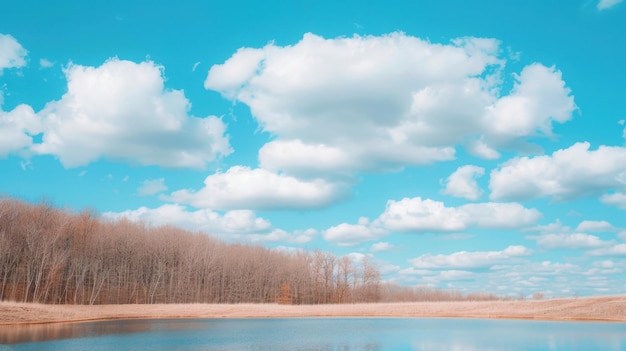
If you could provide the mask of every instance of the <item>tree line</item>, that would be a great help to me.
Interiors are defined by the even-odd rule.
[[[288,252],[241,244],[229,244],[202,233],[195,233],[168,226],[152,227],[126,220],[112,221],[102,220],[87,211],[75,214],[59,210],[45,203],[34,205],[11,199],[2,199],[0,203],[0,300],[61,304],[182,303],[260,303],[275,302],[305,304],[360,302],[373,302],[379,299],[380,273],[367,259],[360,262],[321,251],[307,252]]]
[[[265,303],[310,304],[465,299],[461,294],[426,288],[401,287],[396,284],[382,283],[380,273],[367,257],[357,262],[347,256],[338,257],[330,252],[282,251],[251,245],[227,243],[203,233],[187,231],[169,226],[153,227],[126,220],[110,221],[101,219],[89,211],[74,213],[60,210],[46,203],[32,204],[6,198],[0,200],[0,300],[57,304],[136,304],[173,303]]]

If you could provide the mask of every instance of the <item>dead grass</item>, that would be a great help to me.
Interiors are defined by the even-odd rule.
[[[609,296],[605,297],[577,298],[519,301],[477,301],[385,303],[326,305],[231,304],[169,304],[147,305],[98,305],[94,306],[26,304],[9,302],[0,302],[0,325],[29,324],[119,319],[154,318],[267,318],[290,317],[441,317],[563,320],[617,321],[626,322],[626,296]]]

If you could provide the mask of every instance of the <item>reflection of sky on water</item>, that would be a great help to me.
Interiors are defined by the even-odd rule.
[[[128,320],[64,324],[0,327],[0,342],[11,345],[11,350],[86,350],[91,351],[117,349],[141,350],[145,349],[164,350],[287,350],[340,351],[363,350],[369,351],[388,350],[465,351],[486,350],[620,350],[626,347],[626,323],[554,322],[511,320],[373,318],[369,319],[347,318],[311,318],[307,319],[194,319]]]

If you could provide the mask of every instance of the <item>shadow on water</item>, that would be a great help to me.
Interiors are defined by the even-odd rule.
[[[62,350],[77,349],[86,350],[135,349],[139,350],[144,348],[170,350],[211,350],[232,351],[236,350],[275,351],[299,350],[316,351],[351,351],[356,350],[379,351],[384,349],[379,342],[357,337],[363,330],[349,332],[345,329],[346,325],[341,319],[335,319],[324,322],[319,319],[134,319],[126,320],[28,325],[0,326],[0,345],[0,351],[17,350]]]
[[[173,319],[147,320],[149,319],[136,319],[132,320],[122,320],[106,321],[63,323],[34,324],[30,325],[6,325],[0,326],[0,344],[11,344],[40,342],[53,340],[70,339],[90,337],[96,337],[105,335],[126,334],[148,332],[152,332],[156,330],[167,331],[188,330],[204,328],[204,324],[195,320]]]

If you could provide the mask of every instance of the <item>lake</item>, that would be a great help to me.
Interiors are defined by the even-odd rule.
[[[83,350],[88,351],[109,350],[310,350],[314,351],[397,350],[469,351],[476,350],[626,350],[626,323],[576,322],[557,322],[514,320],[387,318],[300,318],[296,319],[181,319],[129,320],[25,326],[0,326],[0,350]]]

